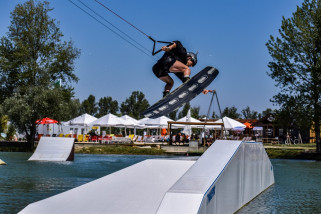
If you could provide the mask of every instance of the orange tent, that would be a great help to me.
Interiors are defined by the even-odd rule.
[[[161,135],[166,135],[167,133],[167,131],[164,127],[161,131]]]
[[[246,128],[253,128],[252,124],[248,122],[246,122],[242,124],[246,125]]]

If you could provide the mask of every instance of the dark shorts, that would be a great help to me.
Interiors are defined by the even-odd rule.
[[[152,69],[155,76],[159,78],[161,77],[168,76],[169,71],[170,67],[174,64],[176,60],[175,57],[171,56],[166,56],[168,57],[164,57],[159,60],[158,61],[153,67]]]

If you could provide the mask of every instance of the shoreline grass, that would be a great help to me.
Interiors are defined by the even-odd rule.
[[[280,144],[277,144],[273,145],[264,145],[266,151],[270,159],[291,159],[310,160],[314,160],[321,161],[321,153],[317,153],[316,150],[316,144],[302,144],[290,145]]]
[[[167,155],[168,153],[161,149],[153,148],[155,147],[149,148],[140,148],[135,146],[119,145],[109,145],[105,146],[101,145],[103,146],[89,146],[75,147],[75,153],[94,154],[113,154],[134,155]]]
[[[203,154],[203,152],[182,152],[178,153],[172,152],[167,152],[164,150],[153,146],[149,148],[143,148],[138,146],[128,145],[80,145],[75,144],[75,153],[92,154],[111,154],[134,155],[173,155],[180,156],[184,155],[195,156],[199,156]],[[316,153],[316,144],[299,144],[295,145],[275,144],[264,144],[265,149],[270,159],[289,159],[310,160],[314,160],[321,161],[321,153]],[[33,149],[28,149],[19,147],[0,147],[0,152],[33,152],[35,148]]]

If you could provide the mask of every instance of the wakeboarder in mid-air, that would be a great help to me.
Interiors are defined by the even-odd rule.
[[[173,41],[170,45],[161,47],[161,50],[165,52],[163,56],[159,59],[152,69],[157,78],[161,80],[166,83],[163,94],[163,98],[164,97],[169,94],[172,88],[174,83],[173,79],[169,75],[169,73],[173,73],[184,83],[190,79],[190,75],[191,71],[189,67],[194,67],[197,63],[197,54],[191,52],[187,52],[183,45],[182,45],[180,41]]]

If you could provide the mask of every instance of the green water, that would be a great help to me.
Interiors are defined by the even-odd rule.
[[[306,214],[321,213],[321,162],[313,161],[290,160],[270,159],[273,165],[275,178],[275,184],[261,194],[240,210],[237,214],[256,213],[297,214],[302,213]]]
[[[63,162],[59,163],[51,162],[31,162],[26,160],[31,156],[31,153],[0,153],[0,158],[9,165],[4,166],[0,166],[0,213],[17,213],[30,203],[52,196],[109,174],[123,168],[144,160],[152,158],[176,158],[165,156],[145,156],[123,155],[90,155],[76,154],[74,162]],[[240,210],[238,213],[321,213],[320,203],[321,199],[321,162],[309,161],[283,160],[272,160],[274,168],[275,178],[276,183]]]

